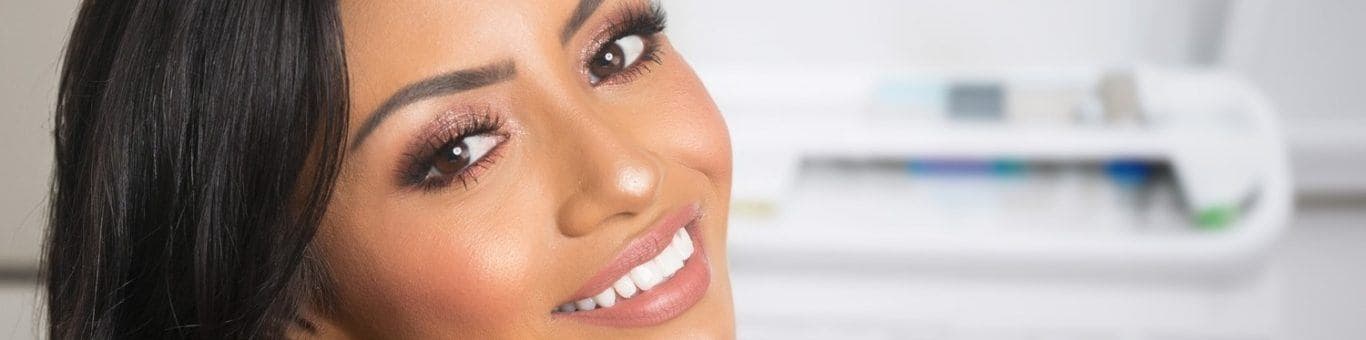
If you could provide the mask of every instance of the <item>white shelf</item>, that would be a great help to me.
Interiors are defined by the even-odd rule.
[[[778,261],[796,258],[839,265],[871,261],[933,265],[1031,266],[1044,269],[1075,268],[1088,271],[1107,270],[1212,273],[1257,262],[1283,231],[1292,208],[1292,193],[1284,144],[1274,112],[1260,93],[1237,78],[1218,78],[1221,93],[1234,95],[1242,116],[1235,126],[1212,127],[1202,123],[1111,127],[1082,125],[933,123],[877,120],[852,109],[841,115],[828,112],[730,112],[728,118],[734,132],[736,179],[735,201],[742,205],[772,205],[772,216],[731,219],[731,247],[735,253]],[[1089,233],[1057,232],[1063,228],[1012,229],[1002,228],[928,228],[900,224],[895,214],[912,212],[917,207],[898,205],[894,198],[876,209],[889,212],[887,217],[844,216],[826,211],[818,193],[842,189],[834,187],[803,188],[799,178],[803,160],[817,158],[862,159],[944,158],[1085,161],[1120,159],[1171,160],[1181,170],[1194,167],[1187,163],[1218,167],[1225,161],[1246,164],[1258,183],[1250,189],[1254,198],[1234,223],[1216,231],[1177,233]],[[878,195],[876,185],[865,185],[840,194],[849,197]],[[817,193],[795,201],[786,198],[804,192]],[[1210,181],[1207,173],[1194,181]]]

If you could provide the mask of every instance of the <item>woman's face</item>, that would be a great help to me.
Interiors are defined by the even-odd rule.
[[[723,121],[700,81],[659,30],[663,21],[645,0],[475,0],[445,1],[343,0],[341,6],[352,101],[347,158],[316,244],[335,283],[335,311],[317,319],[324,337],[389,338],[568,338],[731,337],[733,321],[724,245],[731,173],[730,145]]]

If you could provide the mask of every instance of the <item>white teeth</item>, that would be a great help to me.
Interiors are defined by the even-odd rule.
[[[679,229],[671,238],[669,245],[654,258],[639,265],[613,283],[613,285],[595,296],[564,304],[556,308],[556,312],[563,313],[569,313],[577,311],[589,311],[599,308],[609,308],[615,306],[619,299],[629,299],[641,292],[652,289],[673,276],[683,267],[694,252],[694,246],[686,229]]]
[[[674,258],[678,259],[681,262],[686,261],[690,254],[683,252],[683,246],[677,243],[676,243],[667,248],[666,251],[671,252]]]
[[[635,283],[631,279],[628,274],[628,276],[624,276],[614,283],[613,287],[620,296],[624,298],[630,298],[634,296],[638,291]]]
[[[642,291],[646,291],[658,284],[661,278],[653,272],[650,263],[646,263],[632,269],[629,274],[628,274],[631,278]]]
[[[672,250],[675,246],[671,244],[658,255],[652,262],[655,262],[659,265],[663,272],[672,274],[674,272],[673,268],[673,263],[679,260],[677,256],[676,251]]]
[[[663,251],[654,261],[659,265],[664,273],[668,273],[670,277],[679,269],[683,266],[683,261],[677,256],[676,246],[671,245]]]
[[[605,290],[592,298],[595,303],[603,308],[607,308],[611,307],[615,305],[616,299],[616,292],[610,287]]]
[[[673,263],[673,265],[671,269],[671,271],[676,272],[682,269],[686,264],[686,258],[682,257],[676,257],[676,259]]]
[[[686,254],[691,255],[694,251],[692,242],[690,236],[686,230],[687,229],[680,229],[679,234],[680,240],[676,244],[681,246],[681,250]]]
[[[596,309],[597,305],[592,298],[586,298],[575,302],[575,305],[579,311],[590,311]]]
[[[660,282],[667,278],[672,276],[673,272],[668,270],[668,266],[662,258],[662,251],[661,254],[655,258],[645,264],[660,278]]]

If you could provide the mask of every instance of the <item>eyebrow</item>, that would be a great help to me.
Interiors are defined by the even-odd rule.
[[[597,9],[602,4],[603,0],[580,0],[573,14],[562,30],[561,37],[561,43],[566,44],[593,14]]]
[[[475,68],[459,70],[432,77],[406,86],[392,95],[379,107],[371,114],[357,132],[355,139],[351,146],[352,150],[358,149],[370,134],[389,116],[402,107],[427,98],[452,94],[475,89],[499,83],[516,76],[515,63],[509,59],[499,62]]]

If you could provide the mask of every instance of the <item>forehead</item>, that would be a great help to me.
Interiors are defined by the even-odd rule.
[[[342,0],[340,4],[347,62],[353,89],[353,108],[371,108],[377,105],[375,97],[382,96],[410,82],[437,74],[484,65],[494,61],[518,57],[548,43],[558,47],[559,29],[569,18],[579,0]]]
[[[567,20],[578,0],[343,0],[340,7],[348,54],[362,60],[375,54],[381,54],[387,58],[397,57],[395,50],[411,53],[457,51],[474,56],[485,54],[505,54],[507,49],[516,47],[518,41],[553,39],[557,27]]]

